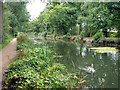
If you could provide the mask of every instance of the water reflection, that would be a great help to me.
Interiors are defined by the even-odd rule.
[[[84,76],[88,75],[87,76],[85,79],[87,80],[86,85],[88,87],[95,87],[100,88],[98,87],[111,88],[117,88],[118,86],[118,58],[119,54],[118,52],[108,53],[102,53],[104,54],[97,53],[92,50],[91,50],[85,46],[81,44],[77,45],[73,43],[65,41],[66,42],[56,41],[48,41],[50,40],[40,41],[40,40],[37,42],[42,42],[45,46],[47,45],[50,49],[54,50],[56,54],[61,56],[62,55],[63,57],[58,59],[58,63],[59,62],[65,65],[66,65],[67,68],[69,72],[76,72],[73,70],[77,70],[76,71],[80,68],[85,68],[92,65],[90,64],[93,64],[94,65],[95,73],[93,74],[87,72],[83,70],[82,70],[81,74]],[[74,68],[73,66],[73,62],[75,66]]]

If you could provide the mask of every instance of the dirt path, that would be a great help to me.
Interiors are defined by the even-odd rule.
[[[17,54],[17,49],[16,51],[17,47],[17,40],[15,37],[11,42],[0,51],[0,90],[1,90],[2,86],[2,80],[3,80],[6,78],[2,75],[4,74],[4,70],[8,68],[6,67],[13,61]]]

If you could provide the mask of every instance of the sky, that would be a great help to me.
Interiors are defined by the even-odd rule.
[[[31,18],[30,16],[31,21],[35,19],[35,18],[39,16],[40,12],[42,12],[44,9],[46,5],[46,3],[44,3],[39,0],[34,0],[27,4],[27,7],[26,7],[31,16]]]

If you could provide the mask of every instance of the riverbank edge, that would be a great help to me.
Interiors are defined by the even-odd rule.
[[[104,39],[105,40],[95,40],[91,37],[87,37],[81,38],[78,36],[72,36],[58,35],[45,35],[47,36],[38,35],[38,37],[44,37],[48,39],[55,39],[55,40],[59,39],[63,39],[73,41],[76,39],[78,39],[78,41],[88,44],[95,44],[108,45],[112,44],[114,46],[115,45],[116,46],[120,46],[120,38],[113,38],[109,37]]]

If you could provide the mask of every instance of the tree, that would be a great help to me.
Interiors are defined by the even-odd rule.
[[[105,3],[85,3],[82,7],[82,13],[83,13],[81,17],[81,21],[82,19],[84,23],[83,29],[84,28],[87,26],[87,31],[91,33],[88,34],[88,36],[92,36],[99,31],[102,30],[102,31],[107,38],[108,34],[108,29],[112,30],[110,29],[113,27],[112,22],[112,17],[110,13],[110,10],[107,8]]]
[[[23,29],[25,28],[23,28],[27,21],[28,22],[29,21],[29,17],[30,17],[29,13],[27,12],[26,5],[28,3],[24,2],[9,2],[5,4],[7,5],[7,6],[12,13],[11,17],[10,18],[11,22],[10,25],[12,28],[12,32],[14,33],[16,28],[18,28],[18,31],[25,31]]]
[[[67,34],[67,33],[71,27],[75,25],[76,23],[77,16],[76,15],[76,8],[72,8],[67,6],[65,6],[61,4],[58,4],[54,6],[53,9],[48,9],[41,13],[39,17],[37,18],[36,22],[35,27],[41,27],[38,29],[43,28],[44,28],[45,31],[46,29],[45,30],[46,27],[49,32],[50,30],[53,34],[55,32],[61,34]]]
[[[47,30],[48,31],[53,33],[55,32],[59,34],[65,34],[72,31],[73,27],[77,27],[75,26],[79,25],[79,35],[84,36],[90,37],[94,36],[97,32],[103,32],[105,37],[109,36],[108,33],[109,33],[108,30],[110,31],[111,30],[114,28],[119,31],[118,32],[119,34],[120,30],[120,26],[119,24],[120,18],[120,9],[119,11],[120,6],[120,2],[116,3],[109,2],[107,3],[98,2],[94,3],[86,2],[79,3],[71,2],[66,2],[62,3],[56,2],[52,2],[54,3],[48,3],[46,9],[41,13],[37,19],[33,21],[35,27],[34,28],[35,31],[40,32]],[[77,31],[77,29],[75,30],[74,28],[74,31]]]
[[[2,43],[3,35],[3,11],[2,10],[3,2],[0,1],[0,45]]]
[[[110,14],[112,17],[112,24],[113,28],[117,28],[115,29],[119,32],[117,32],[117,37],[120,37],[120,1],[118,2],[105,3],[106,7],[109,9],[110,13]]]

